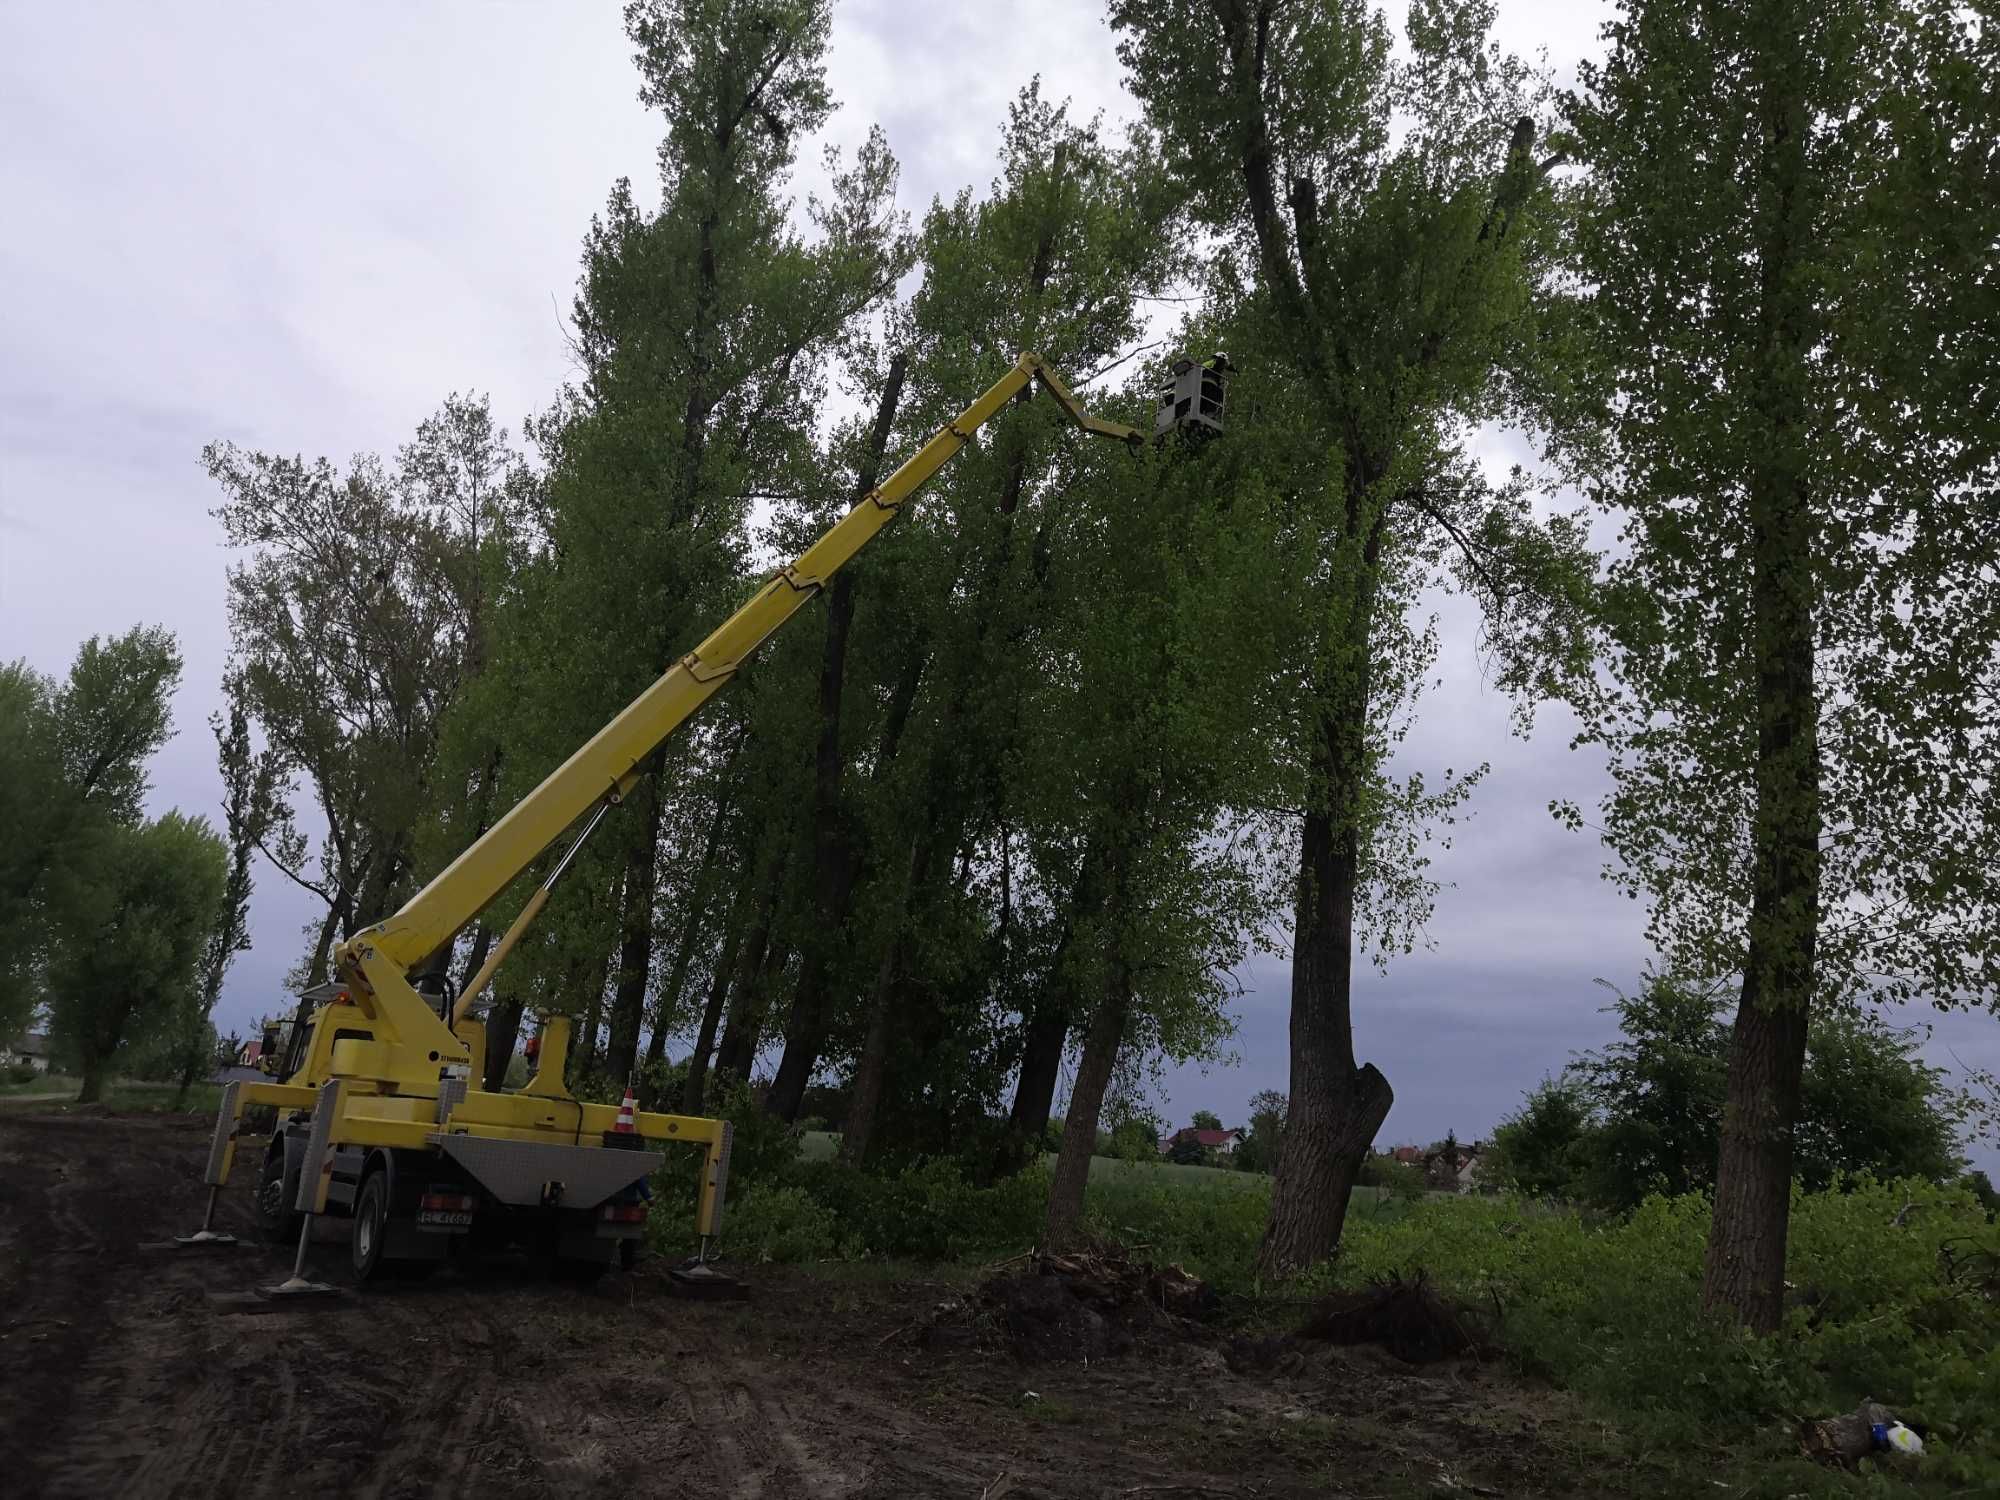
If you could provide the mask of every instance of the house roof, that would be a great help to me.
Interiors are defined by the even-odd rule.
[[[1233,1129],[1199,1129],[1187,1126],[1167,1138],[1170,1145],[1190,1140],[1206,1148],[1218,1147],[1240,1138],[1241,1131]]]
[[[49,1055],[48,1039],[45,1034],[30,1032],[17,1037],[11,1044],[11,1050],[20,1055],[30,1057],[44,1057]]]
[[[1391,1154],[1394,1160],[1400,1163],[1411,1164],[1420,1164],[1425,1158],[1420,1147],[1405,1145],[1394,1148]]]

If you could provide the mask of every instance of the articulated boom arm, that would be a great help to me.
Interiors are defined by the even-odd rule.
[[[1090,417],[1036,354],[1023,352],[1013,367],[731,616],[517,804],[393,916],[348,940],[335,957],[342,973],[362,991],[367,1010],[387,1009],[405,1044],[424,1038],[452,1055],[461,1050],[456,1038],[400,977],[468,924],[573,823],[599,804],[619,801],[638,780],[642,761],[736,674],[747,658],[892,519],[904,502],[967,444],[974,432],[1037,379],[1083,430],[1137,446],[1143,439],[1134,429]]]

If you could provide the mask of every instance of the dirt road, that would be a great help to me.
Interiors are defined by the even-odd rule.
[[[282,1278],[285,1258],[251,1246],[247,1174],[225,1196],[221,1219],[246,1245],[208,1254],[143,1249],[199,1221],[207,1124],[168,1116],[38,1115],[10,1109],[0,1119],[0,1489],[14,1496],[575,1495],[854,1500],[860,1497],[1357,1496],[1562,1493],[1535,1438],[1533,1411],[1468,1384],[1477,1374],[1420,1374],[1346,1355],[1285,1375],[1234,1375],[1213,1345],[1094,1364],[1024,1366],[986,1347],[916,1348],[901,1332],[955,1288],[943,1283],[759,1269],[747,1302],[687,1302],[645,1266],[585,1291],[505,1270],[469,1283],[447,1273],[422,1287],[349,1293],[334,1304],[256,1314],[218,1310],[207,1293],[245,1290]],[[345,1248],[331,1240],[316,1253],[334,1271]]]

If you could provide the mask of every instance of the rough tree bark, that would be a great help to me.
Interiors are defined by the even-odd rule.
[[[1332,1253],[1338,1244],[1359,1166],[1394,1101],[1387,1079],[1371,1064],[1356,1067],[1351,1026],[1351,991],[1354,905],[1360,866],[1359,831],[1352,812],[1358,790],[1351,782],[1359,741],[1350,718],[1337,711],[1321,715],[1320,738],[1331,808],[1309,811],[1303,821],[1293,951],[1290,1033],[1290,1105],[1275,1178],[1270,1219],[1259,1253],[1259,1271],[1273,1278],[1304,1268]]]
[[[1104,995],[1087,1031],[1065,1120],[1064,1133],[1049,1197],[1041,1249],[1056,1252],[1075,1244],[1081,1232],[1085,1193],[1099,1125],[1103,1099],[1114,1070],[1130,1007],[1132,976],[1121,960],[1114,960]]]
[[[330,961],[331,950],[341,927],[347,919],[349,907],[345,892],[340,892],[329,906],[320,927],[306,973],[307,987],[321,983],[331,978]]]

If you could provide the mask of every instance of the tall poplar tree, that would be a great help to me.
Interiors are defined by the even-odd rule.
[[[758,498],[788,491],[818,462],[812,435],[827,357],[859,317],[888,293],[907,264],[902,221],[893,208],[897,166],[877,131],[846,164],[830,158],[831,192],[805,205],[805,230],[794,224],[785,190],[800,146],[833,107],[823,79],[830,9],[825,0],[641,0],[624,10],[644,102],[663,116],[656,210],[621,180],[587,235],[573,317],[579,376],[532,429],[549,469],[543,487],[548,553],[536,632],[515,661],[539,736],[506,756],[523,791],[693,645],[737,599],[750,548],[749,515]],[[633,1072],[648,1012],[660,1015],[661,954],[677,934],[660,855],[677,824],[671,806],[705,739],[689,734],[662,748],[616,818],[599,834],[621,864],[617,952],[612,957],[602,1065],[618,1081]]]
[[[1292,956],[1290,1108],[1261,1263],[1273,1275],[1311,1263],[1336,1247],[1359,1166],[1393,1100],[1388,1079],[1353,1054],[1350,987],[1358,936],[1380,952],[1403,944],[1429,903],[1411,816],[1449,809],[1464,785],[1391,784],[1383,768],[1434,637],[1406,615],[1427,585],[1459,586],[1480,600],[1501,686],[1537,693],[1583,664],[1574,593],[1583,576],[1580,525],[1561,517],[1539,524],[1520,483],[1491,483],[1467,451],[1473,428],[1496,419],[1532,420],[1544,387],[1533,320],[1556,274],[1545,170],[1534,158],[1539,82],[1489,39],[1494,8],[1483,0],[1415,0],[1407,14],[1408,56],[1393,58],[1387,21],[1361,0],[1115,0],[1110,9],[1131,84],[1156,126],[1192,214],[1219,238],[1208,275],[1245,396],[1256,389],[1276,440],[1318,460],[1295,475],[1294,519],[1309,563],[1285,576],[1306,618],[1291,665],[1296,707],[1288,749],[1299,767]]]
[[[2000,302],[1993,247],[2000,242],[2000,45],[1987,16],[1937,0],[1734,0],[1724,4],[1631,0],[1608,28],[1609,59],[1586,68],[1570,116],[1589,175],[1580,246],[1602,352],[1613,465],[1597,474],[1601,497],[1628,517],[1625,553],[1612,568],[1611,648],[1620,690],[1591,732],[1608,747],[1618,786],[1602,813],[1621,878],[1652,896],[1654,939],[1689,972],[1740,976],[1704,1301],[1760,1331],[1778,1326],[1804,1055],[1814,1007],[1859,994],[1990,1006],[2000,994],[1996,698],[2000,657],[2000,386],[1993,381]]]

